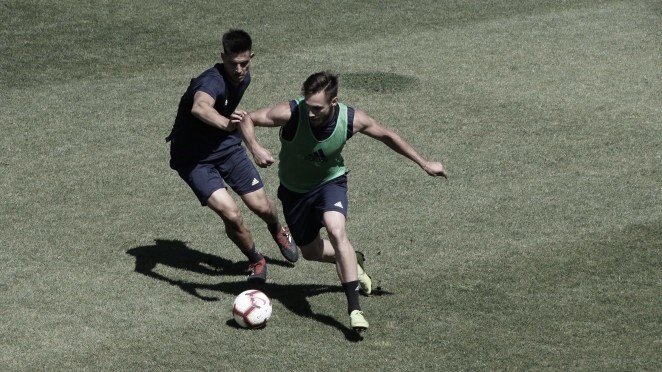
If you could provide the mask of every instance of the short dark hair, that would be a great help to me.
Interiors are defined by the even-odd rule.
[[[231,29],[222,35],[222,41],[223,51],[225,55],[231,54],[236,54],[252,50],[252,40],[249,34],[243,30],[237,29]]]
[[[302,89],[302,94],[307,97],[308,96],[319,92],[324,91],[328,99],[331,99],[337,96],[338,90],[338,76],[328,71],[323,71],[310,75],[303,84]]]

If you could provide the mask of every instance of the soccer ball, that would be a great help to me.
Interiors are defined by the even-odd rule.
[[[272,313],[272,305],[270,299],[262,292],[258,290],[252,289],[240,293],[234,300],[232,311],[233,317],[237,324],[242,327],[252,329],[262,328],[266,326],[266,324]]]

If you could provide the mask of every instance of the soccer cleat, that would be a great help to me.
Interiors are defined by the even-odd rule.
[[[365,318],[362,311],[358,310],[353,310],[350,314],[350,327],[356,331],[360,332],[363,331],[367,330],[369,326],[369,324]]]
[[[287,259],[288,261],[293,263],[297,261],[299,257],[298,248],[296,244],[293,240],[289,232],[282,226],[281,229],[278,233],[271,235],[277,244],[283,257]]]
[[[246,281],[253,282],[259,282],[263,283],[266,282],[267,272],[267,266],[266,261],[263,257],[260,261],[253,263],[249,263],[249,274]]]
[[[372,292],[372,281],[369,275],[365,272],[363,268],[364,260],[364,256],[362,252],[356,252],[357,258],[357,269],[359,285],[361,293],[365,295],[370,295]]]

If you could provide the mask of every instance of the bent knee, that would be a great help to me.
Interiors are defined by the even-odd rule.
[[[254,213],[259,216],[267,216],[274,215],[274,209],[266,200],[265,202],[258,205],[250,205],[248,206],[250,210]]]
[[[264,189],[260,189],[256,191],[242,196],[244,203],[250,210],[256,214],[261,215],[275,213],[275,203],[268,197]]]
[[[329,238],[331,241],[340,242],[347,240],[347,235],[346,230],[344,225],[341,226],[337,225],[333,225],[331,226],[327,226],[326,228]]]
[[[230,226],[239,227],[243,225],[243,217],[241,212],[239,208],[228,208],[230,209],[218,210],[214,211],[221,217],[225,224]]]

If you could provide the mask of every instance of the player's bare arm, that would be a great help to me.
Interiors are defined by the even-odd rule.
[[[270,152],[261,146],[257,139],[255,132],[255,126],[266,127],[281,127],[287,123],[291,116],[290,108],[288,101],[272,107],[261,109],[243,116],[239,128],[246,146],[253,156],[254,162],[261,167],[267,167],[274,163],[274,159]]]
[[[414,162],[427,173],[432,176],[440,176],[447,178],[448,174],[444,167],[440,162],[430,161],[424,158],[408,143],[396,133],[384,127],[377,121],[368,115],[363,110],[356,109],[353,126],[353,132],[356,133],[358,132],[380,141],[396,152],[406,157]]]
[[[227,118],[218,113],[214,107],[215,99],[207,93],[201,91],[195,92],[193,106],[191,112],[196,117],[206,124],[219,129],[227,131],[234,131],[241,118],[243,118],[242,111],[238,111],[232,114],[232,118]]]

